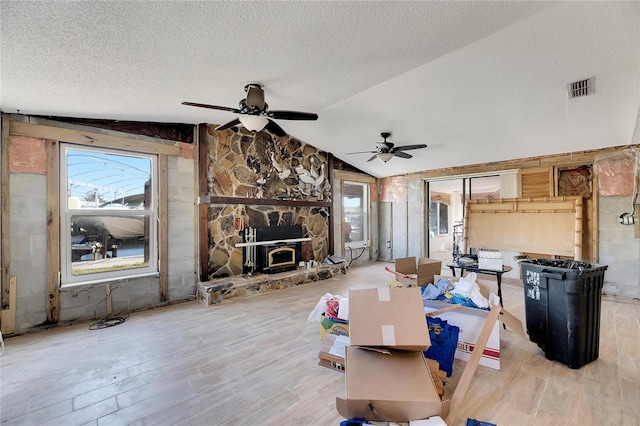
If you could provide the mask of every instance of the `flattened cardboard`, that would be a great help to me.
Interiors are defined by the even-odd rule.
[[[351,290],[349,298],[350,308],[350,314],[349,333],[352,346],[386,347],[416,351],[426,351],[431,344],[422,301],[420,288],[414,287],[412,288],[379,288],[355,290]]]

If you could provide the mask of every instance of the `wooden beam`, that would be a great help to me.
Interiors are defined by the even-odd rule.
[[[168,247],[169,243],[168,238],[168,160],[167,155],[160,155],[158,159],[158,220],[159,270],[160,302],[164,302],[168,301]]]
[[[240,197],[224,197],[220,196],[204,195],[205,196],[200,196],[198,202],[201,204],[236,204],[259,205],[277,206],[306,207],[308,206],[313,207],[317,207],[332,208],[332,202],[318,201],[291,200],[271,199],[246,198]]]
[[[60,188],[59,147],[59,143],[55,140],[45,140],[47,166],[46,189],[47,193],[46,200],[47,227],[46,246],[47,253],[46,258],[46,274],[47,320],[50,324],[59,322],[60,306],[59,294],[60,278],[60,213],[59,192]]]
[[[209,260],[208,233],[208,218],[207,213],[209,205],[205,204],[199,204],[197,211],[198,216],[197,221],[197,232],[199,280],[202,282],[208,281],[208,264]],[[198,155],[197,166],[197,181],[198,189],[197,194],[200,196],[206,196],[208,189],[207,175],[208,165],[208,150],[207,135],[208,125],[198,125],[197,142]]]
[[[89,146],[107,148],[111,148],[142,153],[161,155],[180,156],[180,146],[177,142],[173,145],[124,137],[79,130],[14,121],[10,121],[10,126],[9,131],[11,135],[26,136],[47,139],[54,139],[63,142],[67,142]]]
[[[334,170],[330,176],[335,177],[335,179],[368,183],[376,183],[376,178],[372,176],[360,173],[353,172],[340,170]]]
[[[450,410],[445,420],[445,424],[452,425],[472,380],[494,326],[495,323],[498,319],[501,310],[499,305],[494,305],[486,319],[482,329],[479,335],[471,355],[465,367],[458,383],[450,401]]]
[[[334,242],[334,232],[335,226],[342,226],[341,222],[338,224],[334,223],[333,214],[329,214],[328,217],[328,254],[330,255],[335,254]],[[327,174],[332,194],[332,204],[338,202],[338,200],[335,200],[334,177],[334,157],[331,153],[327,153],[327,159],[328,167]]]
[[[2,270],[0,279],[1,309],[5,309],[9,308],[10,300],[9,278],[10,260],[10,204],[9,181],[9,120],[7,115],[2,114],[1,133],[1,164],[0,168],[1,172],[1,221],[0,225],[1,253],[1,260]]]
[[[9,288],[9,308],[1,310],[1,315],[0,319],[1,325],[1,332],[4,334],[8,334],[16,332],[16,298],[17,300],[16,291],[16,276],[10,277],[8,288]]]
[[[200,281],[204,282],[209,280],[208,273],[209,254],[208,237],[208,217],[207,213],[208,209],[208,204],[199,204],[198,209],[199,214],[198,221],[199,251]]]

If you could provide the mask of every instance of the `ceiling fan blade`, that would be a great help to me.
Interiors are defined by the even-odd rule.
[[[366,161],[369,162],[377,158],[378,156],[378,154],[376,154],[374,155]]]
[[[370,153],[376,153],[377,155],[378,151],[361,151],[359,152],[354,152],[346,153],[345,155],[357,154]]]
[[[246,89],[247,89],[246,103],[249,108],[255,108],[259,111],[263,111],[265,109],[264,92],[262,88],[257,85],[248,85]]]
[[[269,121],[265,127],[265,129],[276,135],[280,137],[284,137],[288,134],[275,122],[271,120],[269,120]]]
[[[237,113],[241,113],[239,112],[241,111],[235,108],[220,106],[205,104],[190,102],[185,102],[182,102],[182,105],[192,106],[196,107],[212,109],[226,111]]]
[[[214,130],[223,130],[228,129],[232,127],[236,126],[240,124],[240,120],[239,119],[235,119],[225,124],[219,126]]]
[[[426,148],[428,146],[425,144],[418,144],[414,145],[408,145],[400,146],[395,148],[395,151],[402,151],[418,149]]]
[[[314,113],[296,111],[280,110],[270,111],[266,114],[270,117],[276,119],[299,120],[318,120],[318,115]]]
[[[394,155],[401,158],[409,159],[413,157],[413,156],[409,154],[402,151],[396,151],[395,150]]]

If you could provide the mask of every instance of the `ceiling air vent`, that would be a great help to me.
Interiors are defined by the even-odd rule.
[[[574,98],[579,97],[590,95],[594,93],[594,77],[593,77],[575,82],[568,84],[569,96],[570,98]]]

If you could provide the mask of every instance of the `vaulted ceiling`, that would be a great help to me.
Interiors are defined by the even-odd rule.
[[[381,177],[439,168],[638,143],[637,119],[640,106],[640,2],[380,1],[255,2],[109,1],[73,2],[51,1],[22,2],[0,1],[1,73],[0,109],[12,113],[124,120],[222,124],[235,118],[234,113],[183,106],[182,100],[237,107],[246,82],[259,81],[264,85],[266,100],[272,110],[298,110],[318,113],[318,121],[277,121],[287,132],[375,176]],[[411,152],[413,159],[369,160],[370,154],[346,155],[350,152],[374,150],[383,130],[393,132],[389,140],[398,145],[426,143],[429,148]],[[570,100],[567,84],[594,76],[595,94]]]

